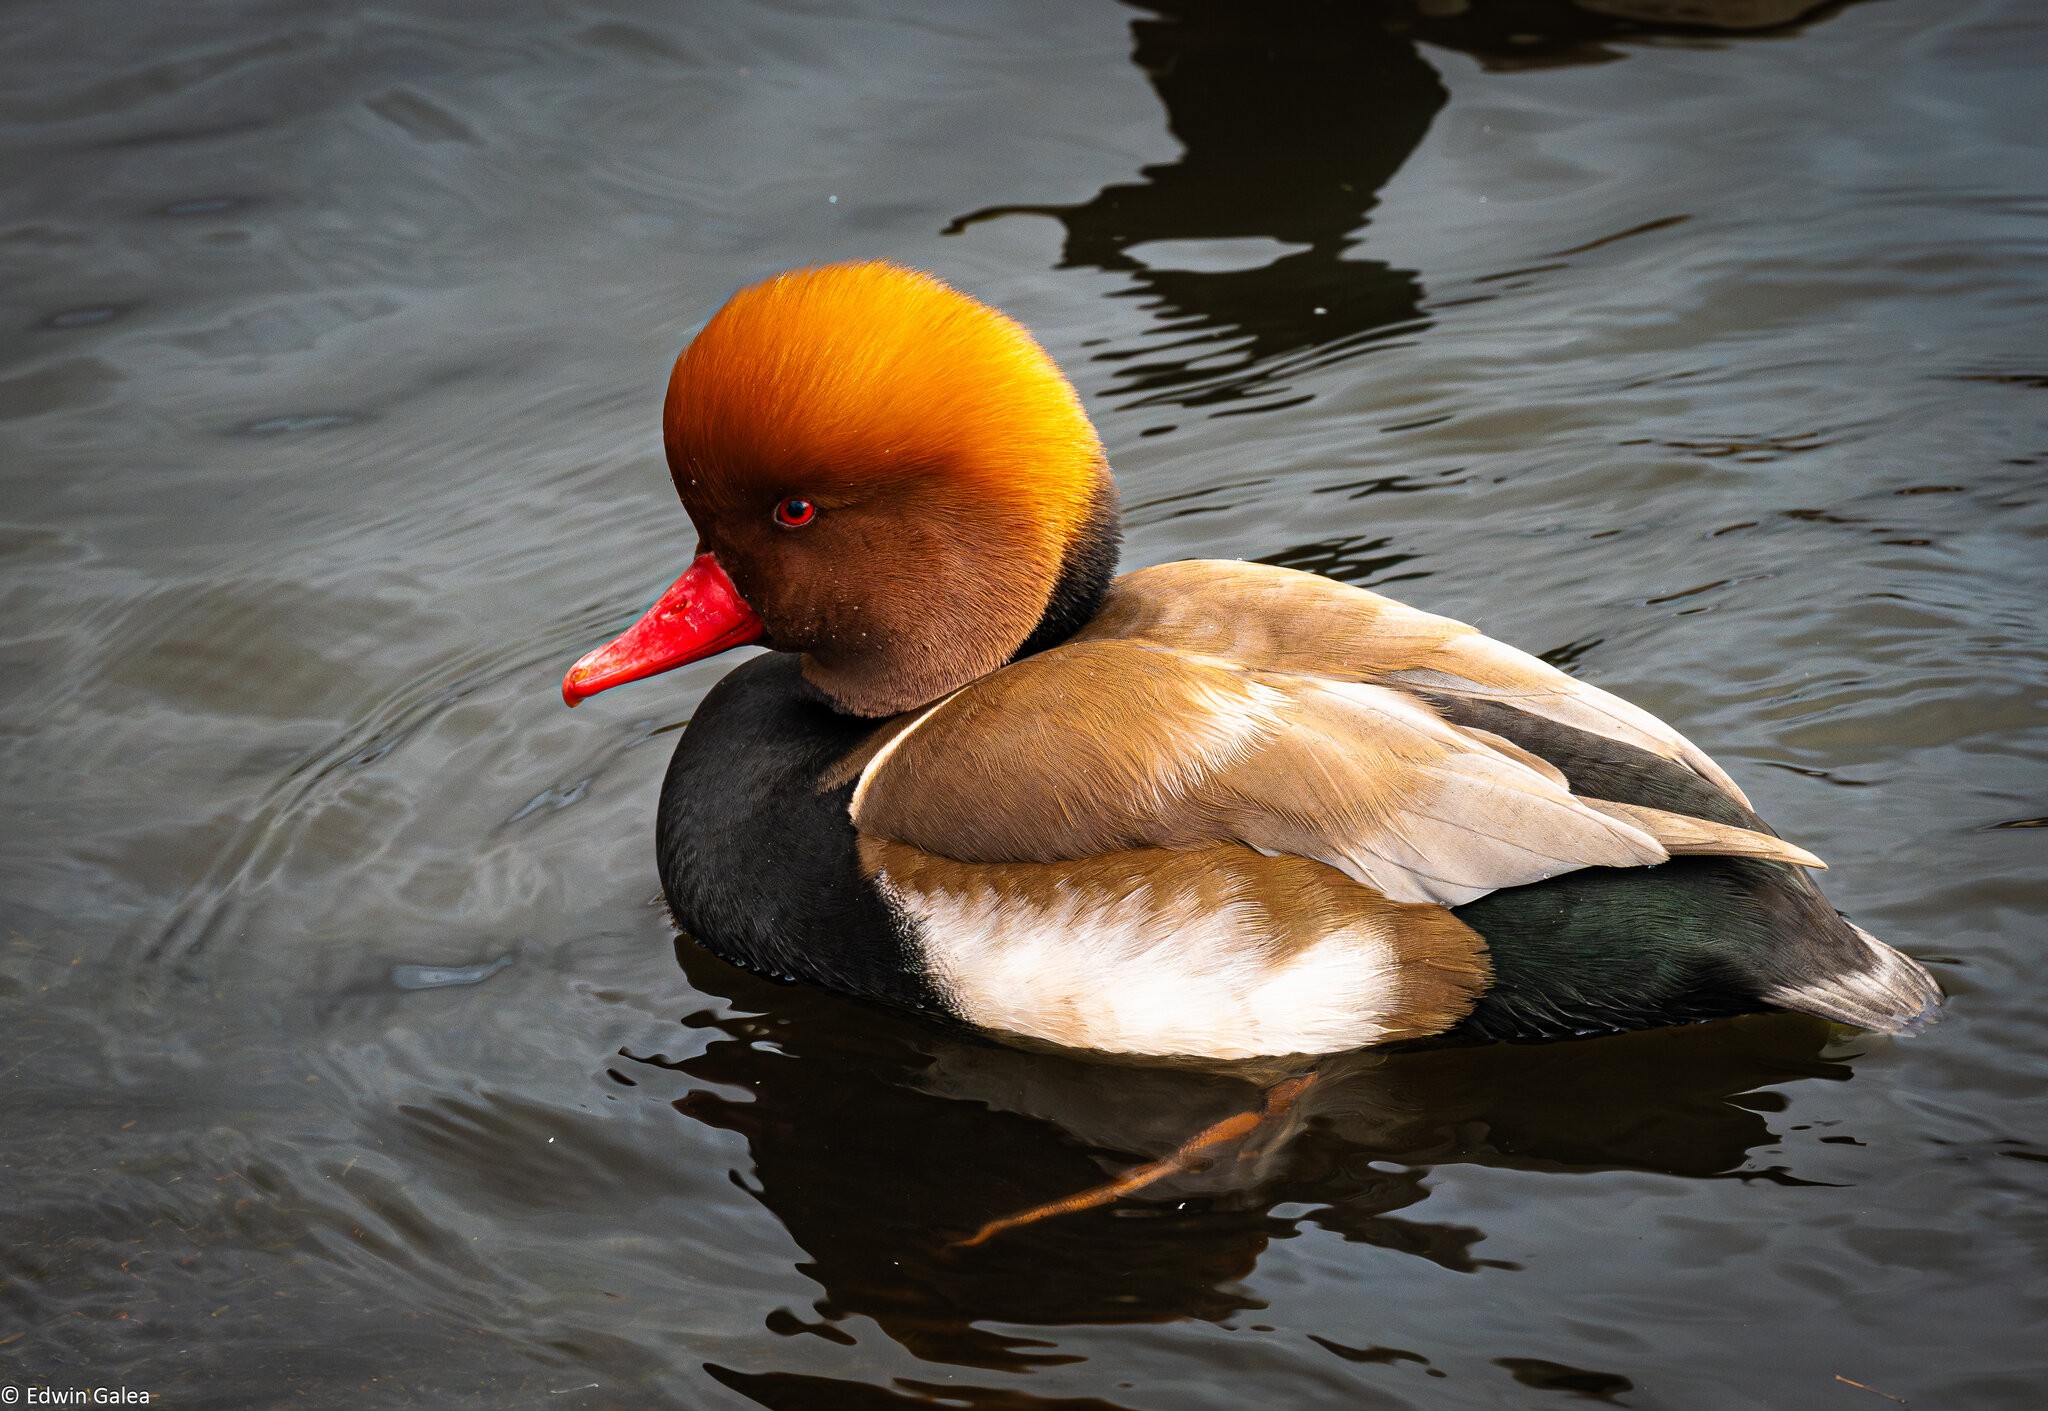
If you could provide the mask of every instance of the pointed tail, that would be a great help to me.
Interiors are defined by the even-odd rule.
[[[1933,1020],[1943,1002],[1943,993],[1933,976],[1916,961],[1852,924],[1846,923],[1867,950],[1861,966],[1852,965],[1824,978],[1767,989],[1762,998],[1782,1008],[1813,1014],[1864,1029],[1887,1033],[1912,1033]]]

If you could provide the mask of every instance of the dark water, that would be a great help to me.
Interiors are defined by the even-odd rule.
[[[0,1384],[147,1389],[164,1405],[873,1408],[1646,1407],[2036,1408],[2048,1394],[2048,1021],[2044,1021],[2044,464],[2048,457],[2048,12],[2031,0],[1877,0],[1800,15],[1797,0],[1416,0],[1299,6],[1253,25],[1214,3],[450,4],[351,11],[306,0],[175,6],[45,0],[0,12],[0,632]],[[669,358],[734,285],[784,265],[873,254],[929,266],[1031,323],[1084,389],[1122,476],[1133,564],[1191,555],[1262,557],[1373,585],[1480,624],[1665,714],[1727,763],[1784,831],[1834,861],[1828,891],[1870,928],[1932,962],[1955,998],[1942,1025],[1898,1043],[1775,1016],[1616,1039],[1347,1059],[1262,1161],[960,1252],[949,1238],[1162,1151],[1248,1099],[1243,1083],[1005,1051],[815,993],[759,985],[675,942],[655,897],[650,819],[666,751],[720,662],[563,711],[560,672],[680,571],[691,540],[658,458],[657,406]]]

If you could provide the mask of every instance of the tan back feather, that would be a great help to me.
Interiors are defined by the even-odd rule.
[[[1682,764],[1748,808],[1748,798],[1718,764],[1671,726],[1631,704],[1455,620],[1424,612],[1367,590],[1275,566],[1234,561],[1195,560],[1165,564],[1123,575],[1082,637],[1146,641],[1176,649],[1222,656],[1240,665],[1506,702],[1528,713],[1643,749]]]
[[[1461,625],[1328,580],[1253,564],[1171,564],[1120,578],[1101,616],[1073,642],[1003,668],[921,714],[864,765],[851,810],[861,831],[965,863],[1074,861],[1129,848],[1191,849],[1224,841],[1319,861],[1397,901],[1458,905],[1493,891],[1585,867],[1652,866],[1675,852],[1721,852],[1817,865],[1818,859],[1763,835],[1574,797],[1556,768],[1496,735],[1451,725],[1407,688],[1419,673],[1436,692],[1448,678],[1475,694],[1513,695],[1517,705],[1692,764],[1697,751],[1660,721]]]

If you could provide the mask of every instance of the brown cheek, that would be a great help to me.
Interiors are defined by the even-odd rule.
[[[784,651],[813,651],[832,637],[831,606],[838,594],[828,576],[833,559],[831,544],[822,542],[798,544],[794,539],[806,530],[772,529],[765,534],[744,536],[752,542],[734,543],[730,550],[734,560],[726,566],[741,594],[762,619],[768,631],[763,644]]]
[[[808,626],[812,635],[807,650],[829,656],[858,647],[872,637],[883,614],[900,590],[884,576],[878,574],[871,554],[854,526],[836,526],[830,542],[820,535],[819,552],[804,577],[803,594],[811,615]]]
[[[977,631],[989,627],[1015,589],[1009,582],[1017,568],[999,552],[968,542],[967,536],[937,532],[922,523],[909,534],[898,524],[869,544],[859,558],[858,580],[847,585],[859,611],[839,613],[834,624],[840,642],[850,647],[881,641],[916,658],[959,654],[964,658],[987,654],[978,650]]]

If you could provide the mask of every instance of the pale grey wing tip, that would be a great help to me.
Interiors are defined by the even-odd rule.
[[[1900,1035],[1918,1032],[1938,1017],[1945,995],[1932,974],[1916,961],[1852,924],[1850,928],[1868,949],[1865,965],[1801,984],[1775,987],[1762,997],[1783,1008],[1813,1014],[1870,1031]]]

